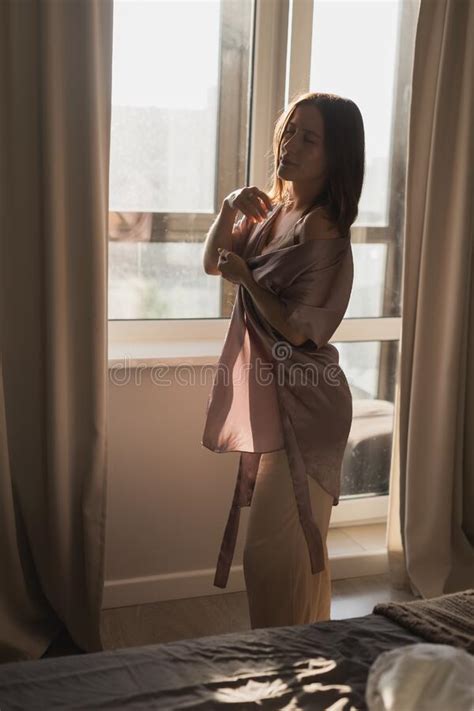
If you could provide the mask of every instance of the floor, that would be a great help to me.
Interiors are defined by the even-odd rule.
[[[166,601],[157,603],[104,610],[101,625],[104,648],[111,649],[160,643],[182,639],[249,630],[250,628],[246,595],[245,591],[187,599]],[[392,589],[387,575],[372,576],[332,581],[332,619],[341,619],[369,614],[377,602],[393,600],[400,601],[414,599],[410,592]],[[51,645],[44,657],[82,653],[65,633]]]
[[[376,524],[336,527],[330,527],[327,541],[329,557],[357,555],[366,552],[386,551],[386,524]]]

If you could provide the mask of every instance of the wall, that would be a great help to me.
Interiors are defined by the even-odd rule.
[[[236,480],[239,457],[238,453],[214,453],[201,445],[206,406],[212,382],[212,369],[192,366],[195,384],[185,385],[175,381],[175,369],[169,368],[167,385],[150,370],[130,370],[124,384],[109,382],[109,454],[105,607],[242,590],[244,586],[241,568],[243,547],[249,509],[242,509],[239,533],[234,560],[235,569],[225,590],[213,586],[215,567]]]

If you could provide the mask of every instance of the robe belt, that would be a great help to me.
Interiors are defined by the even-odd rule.
[[[234,554],[240,519],[240,508],[251,504],[261,453],[242,452],[240,458],[237,479],[231,506],[219,553],[214,582],[214,586],[222,588],[226,587]],[[325,565],[324,549],[319,529],[313,518],[312,513],[308,481],[305,473],[303,478],[295,476],[294,469],[290,466],[294,490],[300,522],[306,539],[310,559],[312,575],[324,571]]]
[[[232,502],[218,558],[214,582],[215,586],[225,588],[227,584],[229,574],[234,554],[240,519],[240,507],[245,506],[250,506],[253,494],[261,453],[242,452],[240,456],[237,479]]]

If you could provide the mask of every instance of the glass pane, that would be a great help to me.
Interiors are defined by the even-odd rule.
[[[152,243],[113,243],[109,244],[109,319],[169,319],[219,317],[220,278],[204,274],[201,260],[202,244],[181,242],[173,243],[162,242]]]
[[[109,181],[109,319],[213,318],[228,316],[232,306],[234,286],[218,277],[205,274],[202,265],[202,244],[215,215],[216,207],[227,193],[244,183],[246,174],[252,22],[252,0],[231,3],[217,0],[114,0],[111,150]]]
[[[398,58],[397,54],[401,0],[382,1],[334,0],[330,2],[315,0],[313,12],[313,37],[311,59],[310,90],[333,93],[349,97],[358,105],[364,120],[366,147],[366,171],[364,187],[359,206],[359,222],[365,225],[388,225],[388,219],[394,102],[396,87]]]
[[[341,496],[380,495],[388,493],[393,429],[394,404],[398,346],[398,341],[386,341],[382,342],[357,342],[335,343],[340,355],[340,363],[349,383],[353,399],[353,418],[342,469]]]
[[[363,115],[365,133],[366,167],[358,217],[351,230],[355,255],[354,289],[347,317],[392,317],[401,315],[401,275],[405,195],[404,191],[407,157],[409,112],[416,25],[419,8],[419,0],[380,0],[375,1],[349,0],[314,0],[310,79],[310,90],[337,94],[354,100]]]
[[[140,0],[114,0],[110,192],[110,211],[176,212],[197,211],[214,212],[214,200],[219,53],[220,2]]]
[[[383,243],[373,243],[369,244],[353,243],[352,247],[354,267],[354,280],[350,299],[345,318],[361,318],[380,317],[384,315],[384,286],[387,262],[388,245]]]

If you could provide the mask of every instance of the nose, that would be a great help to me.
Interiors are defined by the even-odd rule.
[[[291,160],[292,158],[298,150],[299,146],[299,141],[298,132],[294,132],[293,134],[285,139],[283,143],[284,152]]]

